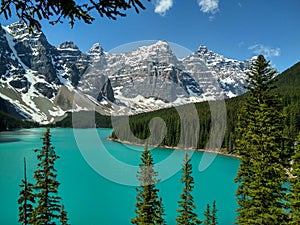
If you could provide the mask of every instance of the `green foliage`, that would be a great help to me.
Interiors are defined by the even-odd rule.
[[[203,224],[206,225],[211,225],[211,217],[210,206],[211,205],[207,204],[206,209],[204,213],[204,219]]]
[[[196,213],[193,211],[196,209],[196,205],[194,203],[194,199],[191,193],[193,191],[194,187],[194,180],[192,176],[192,167],[191,160],[188,155],[186,153],[182,170],[181,184],[182,182],[184,186],[182,194],[180,195],[180,199],[178,203],[179,208],[177,209],[178,215],[176,219],[178,225],[194,225],[201,224],[201,222],[198,218]]]
[[[206,225],[216,225],[218,224],[217,219],[216,213],[217,213],[216,205],[216,201],[213,201],[212,210],[209,209],[211,208],[209,204],[208,203],[205,211],[204,214],[204,219],[203,224]]]
[[[159,190],[156,188],[156,184],[159,180],[157,178],[158,173],[154,171],[154,166],[152,157],[147,145],[146,145],[141,158],[143,162],[139,166],[140,170],[137,175],[141,185],[137,188],[137,192],[135,208],[136,217],[134,217],[131,221],[132,224],[141,225],[160,225],[165,224],[164,215],[164,210],[162,200],[158,195]]]
[[[33,191],[33,184],[32,184],[27,181],[26,168],[26,161],[24,157],[24,178],[21,185],[19,185],[22,189],[20,192],[20,196],[18,200],[19,208],[19,222],[20,222],[24,225],[30,224],[29,223],[29,221],[32,215],[33,209],[33,205],[35,202]]]
[[[286,224],[287,219],[286,206],[286,198],[285,189],[283,185],[287,180],[285,168],[287,165],[289,155],[285,148],[283,135],[284,119],[279,98],[269,91],[274,88],[272,85],[275,72],[270,68],[269,64],[261,54],[254,63],[248,76],[249,78],[248,95],[243,103],[238,115],[238,122],[236,148],[237,153],[241,156],[241,164],[235,181],[239,183],[236,195],[239,207],[237,210],[238,214],[237,218],[238,224],[242,225],[259,224],[265,225],[269,224],[278,225]]]
[[[63,203],[61,207],[60,217],[60,221],[61,225],[71,225],[68,223],[67,212],[65,210]]]
[[[208,103],[204,102],[196,105],[196,109],[200,118],[196,120],[195,117],[190,109],[189,105],[181,106],[174,108],[163,109],[156,111],[130,116],[129,121],[130,130],[127,128],[127,124],[117,123],[114,127],[114,131],[112,135],[113,138],[123,141],[135,142],[135,139],[132,139],[132,133],[141,140],[139,144],[143,143],[143,140],[150,136],[150,130],[148,125],[153,118],[158,117],[162,119],[166,124],[167,129],[166,131],[166,135],[160,144],[162,146],[172,146],[185,147],[204,148],[208,140],[210,127],[211,127],[210,111]],[[155,144],[157,139],[154,131],[153,136],[153,140],[149,140],[149,144]],[[196,128],[199,122],[199,133]],[[155,132],[159,134],[161,133],[161,129],[157,128],[160,132]],[[177,111],[181,112],[180,117]],[[198,139],[198,142],[194,141]]]
[[[0,110],[0,131],[4,131],[19,128],[26,128],[37,127],[40,126],[36,123],[31,122],[29,121],[25,121],[8,114]]]
[[[76,123],[75,126],[78,128],[88,128],[92,127],[103,128],[112,128],[111,117],[109,116],[102,115],[96,112],[92,112],[82,111],[80,112],[67,113],[66,117],[60,121],[58,121],[51,125],[51,126],[56,127],[65,127],[63,128],[69,127],[67,128],[72,127],[74,126],[73,121],[72,122],[74,115],[76,119]],[[89,120],[91,116],[91,113],[95,113],[94,116],[94,120],[92,125]]]
[[[217,214],[216,201],[213,201],[212,211],[211,216],[211,225],[217,225],[218,223],[217,219],[217,215],[215,214]]]
[[[55,168],[55,161],[60,157],[56,155],[55,148],[51,145],[50,137],[51,138],[49,127],[44,134],[43,141],[43,146],[41,150],[34,150],[40,154],[37,155],[38,163],[38,169],[34,173],[34,177],[36,181],[34,188],[36,192],[35,195],[37,199],[37,206],[34,208],[30,222],[30,224],[37,225],[55,225],[58,218],[60,218],[60,202],[61,198],[58,196],[58,188],[60,183],[56,179],[57,176]]]
[[[291,220],[289,224],[290,225],[299,225],[300,223],[300,132],[299,134],[296,145],[295,153],[293,157],[293,161],[290,181],[291,185],[291,192],[289,196],[290,204],[291,216]]]
[[[172,147],[195,147],[190,144],[190,139],[198,139],[197,149],[203,149],[207,145],[210,135],[211,125],[211,112],[208,102],[202,102],[195,104],[198,113],[200,130],[197,132],[186,133],[185,131],[193,131],[193,128],[198,121],[194,121],[190,122],[189,118],[193,118],[186,106],[182,106],[178,107],[183,116],[180,118],[178,113],[175,108],[162,109],[157,111],[130,116],[130,130],[122,124],[114,127],[114,131],[111,137],[124,141],[135,142],[131,135],[132,133],[138,138],[143,140],[150,136],[149,123],[153,118],[158,117],[165,121],[167,129],[166,135],[161,144]],[[288,139],[295,139],[300,129],[300,63],[297,63],[292,67],[276,77],[273,82],[273,86],[277,88],[270,89],[270,94],[278,95],[278,101],[283,103],[283,110],[285,115],[284,120],[284,136]],[[227,120],[225,136],[222,146],[230,153],[236,153],[235,150],[236,130],[238,117],[237,113],[243,101],[248,97],[249,93],[244,94],[244,95],[225,100],[227,115]],[[181,145],[178,144],[181,137]]]
[[[39,30],[41,29],[41,25],[39,21],[44,19],[50,22],[50,24],[55,24],[63,21],[63,19],[68,19],[72,28],[76,20],[80,20],[90,25],[95,18],[92,15],[92,11],[96,11],[100,17],[106,16],[106,17],[114,20],[119,16],[123,17],[126,16],[125,11],[133,7],[138,14],[139,9],[145,9],[140,0],[120,0],[116,1],[106,0],[89,0],[83,1],[67,0],[69,1],[61,0],[50,1],[38,0],[1,0],[0,15],[3,13],[6,19],[12,17],[12,11],[21,20],[25,21],[28,25],[31,31],[35,28]]]

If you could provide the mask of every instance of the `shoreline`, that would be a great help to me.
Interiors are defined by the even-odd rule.
[[[219,155],[236,158],[236,159],[240,159],[241,157],[235,154],[231,154],[224,151],[224,149],[221,149],[218,151],[203,149],[186,148],[182,147],[173,147],[162,145],[161,147],[160,145],[158,146],[149,145],[149,146],[157,148],[161,148],[169,150],[187,150],[199,152],[205,152],[213,154]],[[105,138],[110,141],[116,142],[124,144],[132,145],[137,146],[144,146],[143,144],[139,143],[135,143],[127,141],[123,141],[119,139],[114,139],[110,137]]]

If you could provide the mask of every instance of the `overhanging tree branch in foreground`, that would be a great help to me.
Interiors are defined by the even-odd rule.
[[[32,31],[33,28],[41,29],[41,25],[39,21],[43,19],[48,20],[52,25],[63,21],[63,19],[68,19],[72,28],[76,20],[80,20],[90,25],[96,19],[91,15],[95,10],[100,17],[106,17],[115,20],[118,16],[122,17],[126,16],[125,11],[133,7],[138,14],[141,9],[146,9],[140,0],[86,0],[85,3],[78,3],[78,1],[72,0],[50,0],[52,1],[44,0],[1,0],[0,15],[3,14],[6,19],[10,18],[15,14],[20,20],[24,20]]]

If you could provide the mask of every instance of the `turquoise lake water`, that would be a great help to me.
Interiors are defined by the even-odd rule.
[[[71,225],[131,225],[130,220],[134,215],[134,207],[136,191],[133,185],[137,183],[135,171],[140,162],[140,158],[143,147],[131,146],[105,140],[111,134],[111,129],[75,129],[51,129],[52,139],[52,144],[61,158],[55,162],[58,173],[58,179],[61,183],[58,194],[62,197]],[[37,164],[36,155],[33,150],[42,146],[41,138],[45,129],[25,129],[12,132],[0,132],[0,196],[1,200],[0,209],[0,224],[7,225],[18,225],[18,206],[17,202],[19,191],[19,185],[23,176],[23,158],[26,157],[27,163],[27,177],[33,183],[33,172]],[[217,215],[220,225],[228,225],[235,221],[235,212],[236,204],[235,197],[236,185],[233,181],[237,172],[239,160],[231,157],[221,156],[214,157],[214,155],[200,152],[194,152],[192,156],[193,170],[193,176],[195,180],[195,186],[193,194],[197,207],[196,211],[201,221],[207,203],[211,203],[216,200],[218,210]],[[182,190],[182,186],[180,182],[181,172],[177,170],[182,163],[184,154],[189,151],[162,149],[153,149],[152,153],[155,163],[160,163],[155,167],[162,181],[158,184],[165,208],[167,225],[175,225],[177,201]],[[205,158],[212,162],[205,170],[199,171],[199,161],[205,162]]]

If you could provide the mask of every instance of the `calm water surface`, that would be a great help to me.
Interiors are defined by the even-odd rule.
[[[58,171],[58,179],[61,183],[59,193],[68,212],[68,216],[72,225],[130,225],[130,220],[134,215],[134,206],[136,193],[135,187],[114,182],[102,176],[91,167],[84,158],[80,151],[85,151],[90,154],[95,154],[93,165],[98,162],[99,168],[104,167],[113,174],[117,174],[125,179],[134,179],[135,174],[130,175],[115,166],[109,169],[109,163],[97,159],[96,153],[105,149],[118,161],[128,165],[137,166],[140,162],[140,156],[143,148],[124,145],[106,140],[111,133],[111,129],[97,129],[98,139],[101,141],[94,141],[89,138],[91,129],[76,130],[76,135],[80,135],[81,142],[86,141],[84,149],[79,150],[74,135],[73,129],[51,129],[52,143],[61,158],[55,163]],[[17,202],[19,191],[19,185],[23,176],[23,157],[27,158],[27,177],[33,183],[33,172],[37,163],[36,156],[33,150],[42,146],[41,138],[45,129],[25,129],[12,132],[0,132],[0,196],[2,204],[0,204],[0,224],[7,225],[18,225],[18,207]],[[217,156],[211,165],[205,170],[201,172],[197,169],[204,153],[197,152],[192,155],[193,173],[195,181],[195,188],[193,193],[197,207],[196,211],[201,220],[207,203],[211,204],[213,200],[217,202],[219,225],[229,225],[234,221],[236,204],[235,196],[236,185],[233,181],[236,175],[239,163],[237,159],[224,156]],[[168,179],[164,179],[158,184],[165,208],[167,225],[175,225],[177,202],[183,186],[179,183],[180,175],[180,170]],[[153,149],[152,153],[155,162],[163,162],[172,154],[174,150],[160,149]],[[181,153],[176,156],[177,163],[182,163],[183,157],[186,151],[176,150]],[[165,174],[161,169],[157,168],[159,174]]]

